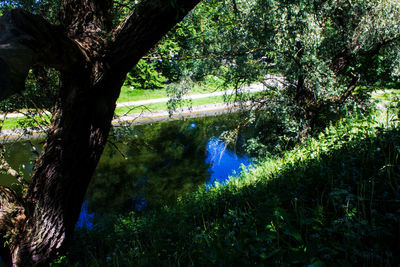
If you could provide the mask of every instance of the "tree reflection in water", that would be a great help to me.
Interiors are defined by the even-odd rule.
[[[120,128],[115,131],[95,173],[87,194],[88,211],[98,214],[121,213],[130,211],[141,212],[174,201],[178,197],[195,190],[200,186],[210,185],[215,181],[222,182],[235,171],[239,171],[241,164],[247,165],[251,162],[247,157],[238,155],[226,148],[226,144],[216,138],[223,132],[230,130],[237,126],[235,120],[229,117],[221,116],[217,117],[201,118],[183,121],[174,121],[138,126],[131,128]]]
[[[210,165],[209,170],[211,174],[211,178],[209,180],[206,185],[208,187],[212,185],[216,182],[223,184],[229,179],[229,177],[241,171],[242,166],[248,167],[251,163],[250,158],[244,155],[238,154],[228,149],[225,142],[214,137],[209,139],[207,143],[207,154],[206,163]]]
[[[88,191],[87,198],[89,205],[89,211],[93,211],[98,214],[114,212],[119,213],[132,210],[138,212],[170,202],[185,193],[195,190],[199,185],[203,184],[210,179],[209,165],[205,160],[207,156],[206,147],[207,138],[206,129],[202,124],[192,121],[174,121],[172,122],[155,124],[135,127],[131,129],[121,129],[114,134],[113,143],[106,150],[101,160]]]

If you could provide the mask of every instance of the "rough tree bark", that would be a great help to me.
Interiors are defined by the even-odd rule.
[[[13,266],[26,266],[46,264],[49,260],[62,252],[74,229],[88,185],[106,142],[115,108],[115,104],[126,74],[150,48],[191,10],[201,0],[153,0],[141,1],[122,23],[113,30],[111,16],[112,0],[63,0],[60,12],[61,25],[53,26],[40,16],[30,14],[20,9],[14,10],[2,17],[0,21],[0,100],[24,88],[24,82],[29,69],[35,66],[47,66],[55,68],[61,72],[61,87],[55,104],[54,113],[43,152],[35,165],[31,183],[23,197],[19,198],[6,188],[0,188],[0,237],[8,236],[9,248],[7,252]]]

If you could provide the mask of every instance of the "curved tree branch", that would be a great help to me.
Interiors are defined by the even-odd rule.
[[[127,73],[148,50],[148,47],[152,47],[177,23],[182,20],[185,15],[201,0],[153,0],[151,1],[143,1],[137,5],[131,13],[112,33],[107,49],[109,52],[107,56],[107,64],[110,69],[121,70],[119,71]]]
[[[85,55],[76,43],[64,35],[57,27],[50,24],[42,17],[28,13],[21,9],[15,9],[4,15],[0,20],[0,101],[12,94],[23,90],[28,72],[34,65],[44,65],[55,68],[59,70],[66,70],[81,64],[85,61]]]

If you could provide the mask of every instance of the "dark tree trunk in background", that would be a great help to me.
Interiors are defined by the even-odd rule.
[[[13,266],[25,266],[45,264],[53,257],[60,255],[73,232],[89,182],[101,155],[106,142],[120,89],[127,73],[149,49],[193,8],[201,0],[152,0],[142,1],[128,17],[116,28],[112,29],[111,9],[113,4],[113,0],[64,0],[60,12],[61,26],[53,26],[40,17],[19,10],[15,10],[4,16],[0,22],[0,100],[13,93],[22,90],[28,70],[35,66],[47,66],[57,68],[61,74],[61,86],[55,105],[51,125],[43,151],[36,163],[31,182],[25,195],[20,200],[5,188],[0,188],[0,236],[12,233],[9,242],[9,253]]]

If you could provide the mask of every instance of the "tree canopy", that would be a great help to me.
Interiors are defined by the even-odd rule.
[[[400,32],[399,23],[400,5],[399,1],[376,1],[372,0],[346,1],[282,1],[278,0],[230,1],[207,0],[203,2],[182,22],[169,33],[153,52],[155,69],[160,71],[169,80],[183,80],[188,77],[194,80],[201,80],[210,75],[218,76],[228,86],[240,87],[245,84],[261,82],[269,87],[261,104],[253,99],[255,103],[275,114],[285,114],[297,124],[297,140],[314,129],[321,129],[330,118],[335,118],[350,105],[363,103],[369,89],[381,86],[391,87],[398,85],[400,56],[399,49]],[[282,77],[279,88],[269,86],[268,79],[276,79],[277,75]],[[169,47],[169,55],[164,52],[165,45]],[[266,114],[264,109],[260,114]]]

